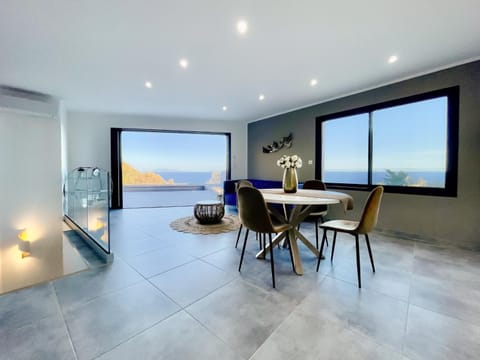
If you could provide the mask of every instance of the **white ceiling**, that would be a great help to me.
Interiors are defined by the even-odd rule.
[[[316,0],[0,0],[0,84],[46,93],[63,99],[68,109],[105,112],[151,114],[196,119],[253,120],[367,89],[480,58],[480,0],[370,0],[366,1],[350,0],[324,1]],[[249,32],[241,37],[236,30],[236,23],[241,17],[249,23]],[[190,65],[186,70],[178,66],[181,57],[189,59]],[[386,61],[393,53],[400,59],[392,66]],[[312,88],[309,83],[312,78],[318,79],[318,85]],[[150,90],[143,85],[148,80],[154,84]],[[260,93],[266,94],[263,103],[257,99]],[[229,110],[222,111],[224,104]]]

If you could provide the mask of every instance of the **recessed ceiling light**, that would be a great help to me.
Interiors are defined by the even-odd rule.
[[[146,81],[145,83],[145,87],[151,89],[153,86],[151,82],[150,81]]]
[[[227,111],[228,107],[227,109],[227,106],[223,106],[222,109],[223,111]]]
[[[311,86],[313,87],[317,85],[318,83],[317,79],[312,79],[310,82],[310,86]]]
[[[258,98],[260,101],[263,101],[265,98],[264,94],[260,94]]]
[[[391,55],[388,59],[388,63],[391,64],[395,63],[398,59],[398,56],[394,55]]]
[[[237,22],[237,29],[238,33],[243,35],[244,34],[248,31],[248,23],[246,21],[242,19]]]
[[[189,63],[187,59],[183,58],[181,60],[180,58],[179,64],[181,67],[185,69],[186,68],[189,66]]]

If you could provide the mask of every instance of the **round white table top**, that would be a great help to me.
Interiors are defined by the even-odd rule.
[[[309,191],[303,191],[303,189],[299,189],[296,193],[290,193],[278,192],[272,192],[271,189],[265,189],[265,192],[260,189],[264,198],[267,203],[285,204],[298,205],[321,205],[336,204],[340,202],[338,199],[328,198],[324,198],[316,196],[309,196]]]

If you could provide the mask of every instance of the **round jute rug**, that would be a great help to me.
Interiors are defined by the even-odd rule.
[[[214,234],[233,231],[239,229],[240,223],[237,216],[229,215],[225,215],[219,224],[212,224],[206,225],[200,224],[194,216],[180,218],[170,223],[170,227],[177,231],[189,233],[200,234]]]

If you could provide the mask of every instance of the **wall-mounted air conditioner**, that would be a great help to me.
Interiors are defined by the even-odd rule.
[[[49,95],[13,87],[0,85],[0,110],[27,113],[33,115],[51,117],[57,117],[59,106],[59,101],[55,98]]]

